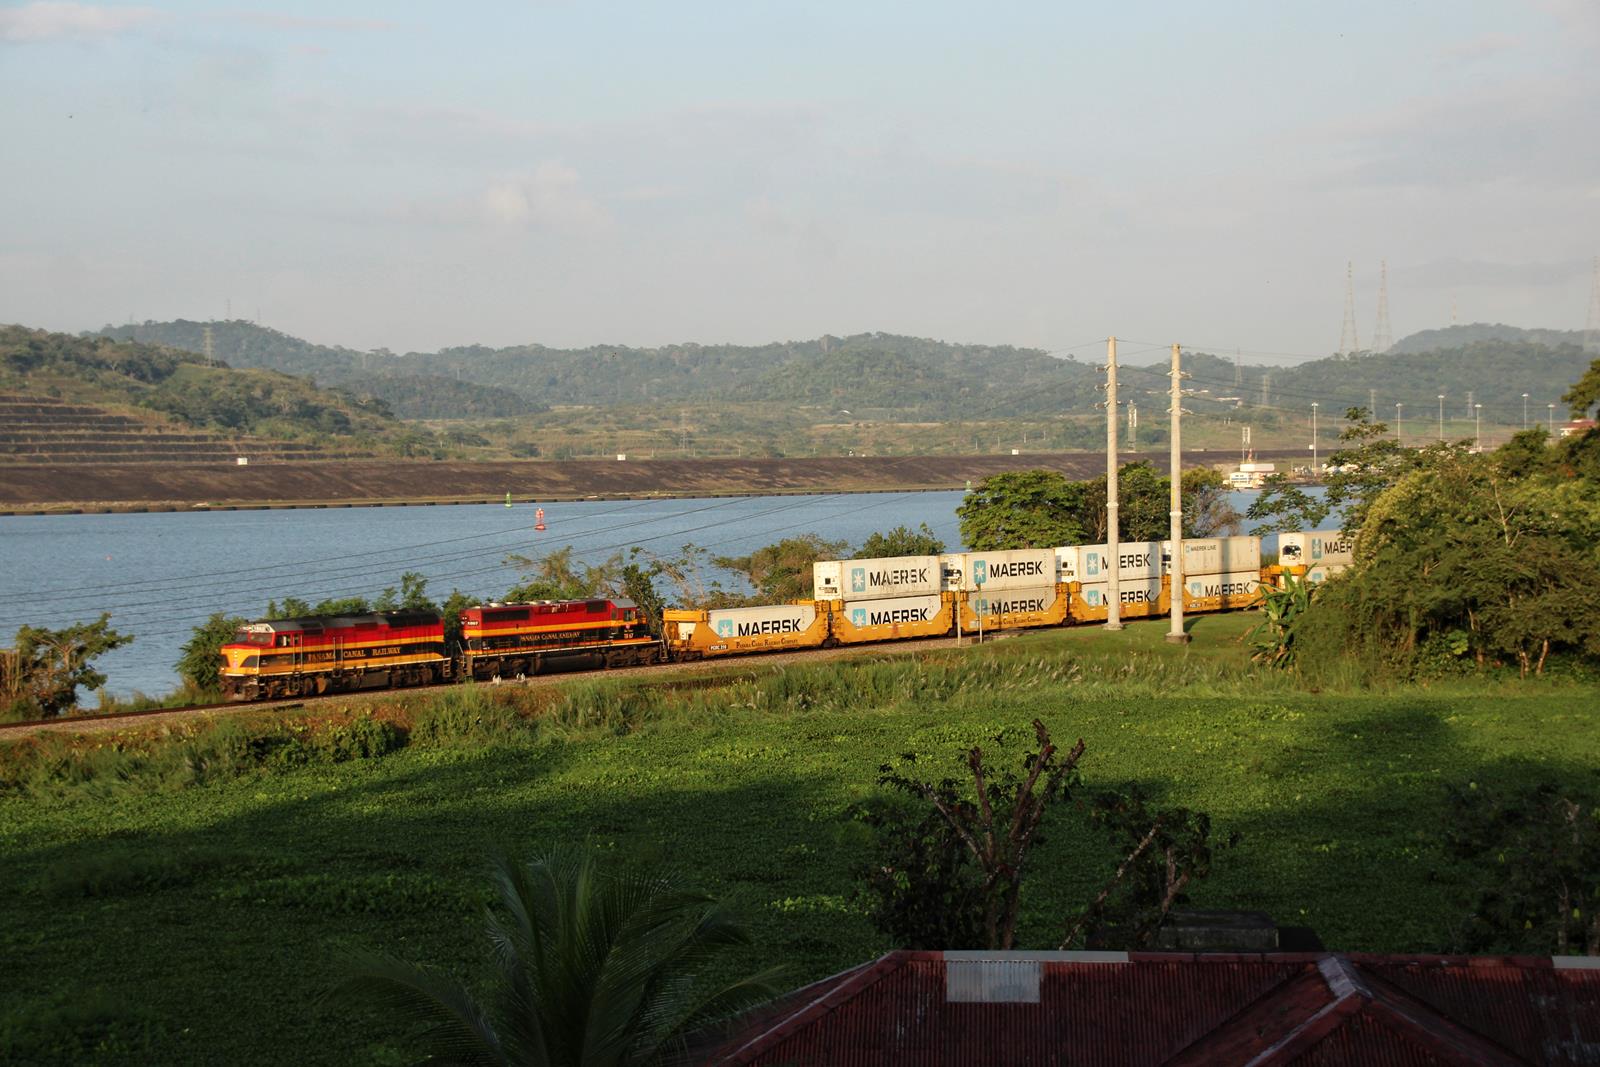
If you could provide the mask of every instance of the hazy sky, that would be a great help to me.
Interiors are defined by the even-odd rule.
[[[450,344],[752,342],[874,330],[1060,349],[1103,335],[1268,353],[1326,355],[1339,343],[1346,259],[1355,261],[1360,339],[1373,332],[1378,263],[1387,256],[1394,336],[1459,320],[1582,329],[1600,237],[1600,1],[1316,3],[774,3],[288,3],[250,8],[159,0],[148,5],[33,2],[0,6],[0,321],[74,330],[139,319],[243,317],[324,343],[411,350]]]

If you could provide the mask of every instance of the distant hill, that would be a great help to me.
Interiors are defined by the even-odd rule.
[[[751,346],[688,344],[650,348],[604,345],[569,350],[530,345],[495,348],[473,345],[399,356],[318,345],[243,321],[211,323],[214,356],[238,365],[276,369],[383,399],[397,414],[408,417],[515,415],[549,405],[611,405],[682,401],[776,402],[852,410],[862,407],[907,418],[987,418],[1076,410],[1095,400],[1098,375],[1092,367],[1034,349],[953,343],[878,333]],[[205,323],[182,321],[104,327],[97,336],[153,341],[194,352],[203,351]],[[444,390],[440,381],[458,382],[459,389]]]
[[[212,355],[230,366],[278,371],[382,401],[395,414],[403,418],[512,417],[548,410],[517,392],[409,369],[388,352],[366,353],[340,347],[323,346],[241,320],[207,323],[178,320],[172,322],[103,327],[95,336],[156,344],[197,354],[205,353],[205,328],[210,325]]]
[[[1556,403],[1558,413],[1564,413],[1559,397],[1584,373],[1592,358],[1576,343],[1545,344],[1527,340],[1477,340],[1450,348],[1360,354],[1330,357],[1290,366],[1247,365],[1236,369],[1228,358],[1200,352],[1189,359],[1190,387],[1201,397],[1240,396],[1245,407],[1260,406],[1264,394],[1270,408],[1305,413],[1315,400],[1325,418],[1340,419],[1347,408],[1366,405],[1375,391],[1378,421],[1393,421],[1396,403],[1403,403],[1406,419],[1424,419],[1438,411],[1438,395],[1445,395],[1445,418],[1472,418],[1466,396],[1484,405],[1483,419],[1509,426],[1521,420],[1523,392],[1529,394],[1529,411],[1542,419],[1548,403]],[[1566,337],[1565,331],[1524,331]],[[1140,372],[1136,370],[1128,377],[1141,384]],[[1164,388],[1164,376],[1152,388]]]
[[[10,393],[60,398],[71,402],[141,408],[161,412],[193,427],[220,432],[283,438],[353,438],[378,439],[395,436],[401,428],[381,401],[364,401],[343,392],[319,389],[305,380],[274,371],[237,369],[178,349],[99,337],[78,337],[12,325],[0,327],[0,388]]]
[[[1521,342],[1557,347],[1564,345],[1582,345],[1584,332],[1543,329],[1527,329],[1501,324],[1473,323],[1417,332],[1401,339],[1392,346],[1389,354],[1405,354],[1447,349],[1455,349],[1479,342]]]

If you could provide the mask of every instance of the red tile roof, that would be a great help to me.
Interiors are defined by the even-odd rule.
[[[1600,1064],[1600,959],[1509,957],[1405,957],[1316,953],[984,953],[896,952],[800,990],[751,1015],[710,1062],[741,1065],[1038,1064]]]

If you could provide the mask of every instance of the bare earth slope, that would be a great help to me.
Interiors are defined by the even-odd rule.
[[[1074,478],[1090,478],[1104,471],[1104,455],[1097,452],[1023,455],[671,460],[467,463],[369,460],[261,463],[243,467],[221,464],[0,465],[0,507],[12,510],[93,506],[291,504],[419,503],[502,498],[508,492],[520,500],[663,495],[954,489],[1002,471],[1042,468],[1058,470]],[[1186,466],[1203,466],[1229,459],[1225,454],[1198,452],[1185,455]],[[1164,468],[1166,454],[1127,454]],[[1260,460],[1301,458],[1297,453],[1257,455]]]

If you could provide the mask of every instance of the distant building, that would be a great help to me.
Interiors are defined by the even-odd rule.
[[[1597,422],[1592,419],[1577,419],[1568,422],[1559,429],[1559,437],[1564,438],[1582,435],[1595,428]]]
[[[793,992],[741,1018],[726,1041],[702,1062],[747,1065],[915,1064],[924,1067],[990,1064],[1593,1064],[1600,1061],[1600,958],[1399,956],[1321,953],[1037,952],[926,952],[898,951]]]

